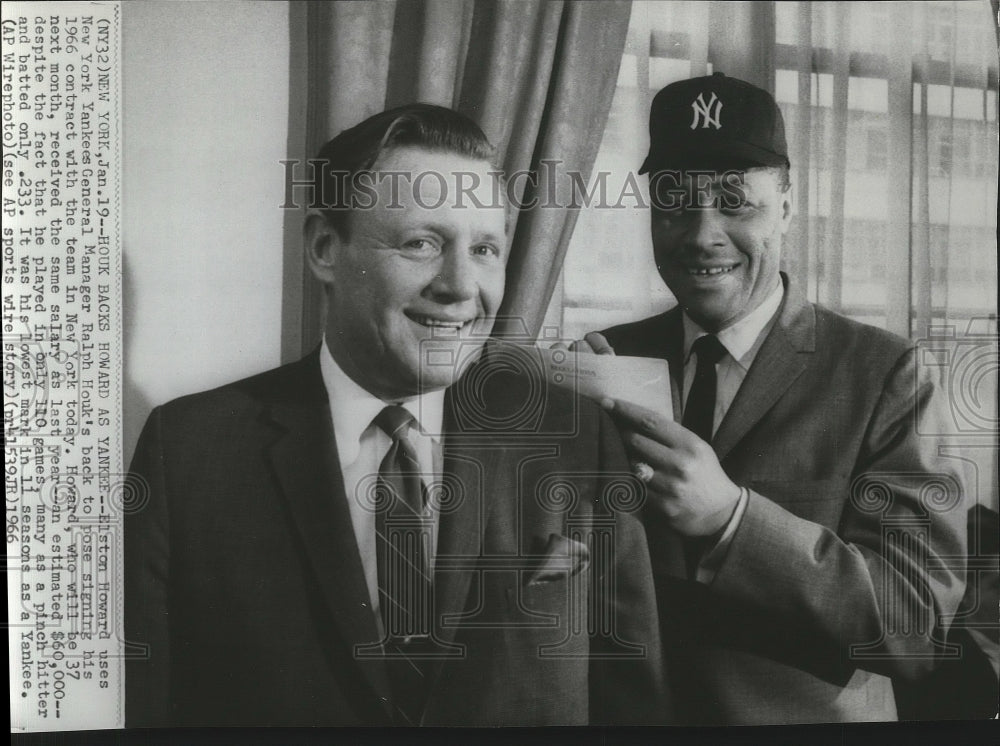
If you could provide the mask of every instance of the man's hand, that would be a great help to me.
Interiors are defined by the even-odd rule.
[[[586,334],[583,340],[577,340],[568,345],[561,342],[553,344],[551,349],[557,349],[594,354],[607,355],[615,355],[614,350],[604,337],[599,332],[591,332]]]
[[[722,530],[729,521],[739,502],[741,488],[730,480],[721,466],[711,446],[681,425],[640,406],[621,401],[606,399],[601,403],[612,415],[618,424],[638,477],[646,483],[652,503],[649,507],[664,514],[674,529],[685,536],[710,536]]]

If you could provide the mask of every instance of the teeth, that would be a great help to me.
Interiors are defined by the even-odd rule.
[[[726,267],[704,268],[688,268],[689,274],[700,276],[711,276],[730,272],[734,269],[736,265]]]
[[[425,326],[459,330],[468,322],[458,321],[448,321],[421,316],[415,316],[414,319],[419,323]]]

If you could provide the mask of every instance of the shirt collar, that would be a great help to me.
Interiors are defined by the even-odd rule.
[[[737,322],[715,334],[729,354],[742,369],[748,370],[773,323],[784,296],[784,283],[779,281],[776,288],[759,306]],[[683,316],[684,338],[684,362],[688,362],[693,344],[698,338],[709,334],[695,322],[684,311]]]
[[[438,441],[442,430],[445,389],[428,392],[399,402],[386,402],[367,391],[350,378],[334,359],[324,338],[321,346],[320,365],[323,382],[327,392],[338,452],[342,466],[353,463],[359,455],[362,435],[382,409],[390,403],[398,403],[408,410],[414,417],[421,431]]]

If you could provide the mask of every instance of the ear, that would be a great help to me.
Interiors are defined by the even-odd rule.
[[[325,285],[332,284],[335,278],[335,266],[338,253],[343,243],[342,237],[319,210],[309,210],[307,214],[304,229],[304,245],[306,260],[311,271],[318,280]]]
[[[787,189],[781,194],[781,202],[780,206],[781,212],[781,234],[785,235],[789,228],[794,213],[795,195],[795,190],[794,185],[789,185]]]

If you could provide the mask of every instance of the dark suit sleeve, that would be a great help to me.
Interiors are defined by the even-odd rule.
[[[141,434],[130,468],[129,478],[135,499],[125,516],[125,633],[127,642],[125,712],[125,727],[157,727],[171,724],[169,714],[169,677],[170,659],[168,614],[169,556],[169,535],[164,458],[162,448],[162,410],[158,408],[152,412]]]
[[[915,349],[903,354],[888,375],[881,396],[871,416],[850,482],[850,494],[842,496],[844,509],[836,531],[795,515],[764,495],[751,491],[748,508],[708,592],[770,620],[765,633],[776,647],[795,641],[796,665],[821,672],[835,661],[843,676],[856,667],[910,681],[928,671],[964,592],[967,496],[965,475],[955,467],[962,462],[942,456],[946,404],[930,373],[917,363]]]
[[[643,725],[668,723],[671,718],[671,701],[666,688],[658,614],[646,535],[640,520],[641,508],[642,485],[630,477],[628,464],[619,434],[608,416],[601,411],[600,456],[601,490],[613,508],[621,501],[630,503],[629,510],[614,510],[614,552],[607,570],[613,574],[607,617],[613,620],[614,635],[594,637],[590,673],[591,724]],[[609,587],[600,569],[595,568],[591,593],[600,598]],[[640,502],[631,502],[632,488],[640,494]],[[611,498],[617,489],[618,498]]]

